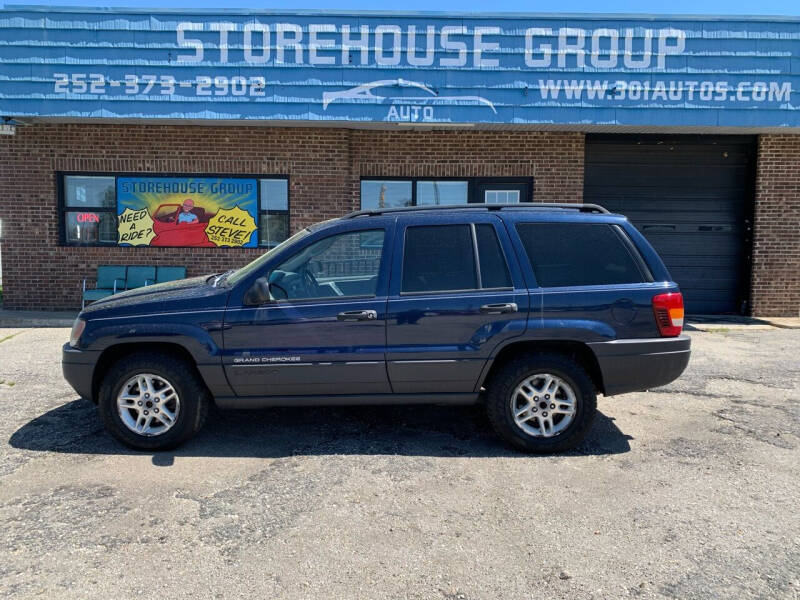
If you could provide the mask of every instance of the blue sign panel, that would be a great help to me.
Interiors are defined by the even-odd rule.
[[[800,20],[625,17],[528,16],[295,12],[291,13],[225,11],[218,14],[11,7],[0,11],[0,116],[307,121],[471,123],[786,128],[800,128]]]

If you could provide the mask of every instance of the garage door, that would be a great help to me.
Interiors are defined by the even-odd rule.
[[[597,136],[587,136],[584,201],[601,204],[612,211],[626,215],[658,251],[684,295],[687,312],[698,314],[738,313],[746,309],[753,200],[753,179],[755,159],[755,139],[751,137],[661,136]]]

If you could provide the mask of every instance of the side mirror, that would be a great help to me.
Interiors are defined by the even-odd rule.
[[[270,302],[271,298],[269,289],[270,285],[267,277],[260,277],[255,281],[251,287],[245,294],[243,300],[245,305],[250,306],[259,306]]]

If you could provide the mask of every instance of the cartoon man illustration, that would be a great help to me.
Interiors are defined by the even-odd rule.
[[[181,211],[177,218],[177,224],[184,223],[190,224],[199,222],[197,215],[191,212],[194,207],[194,203],[191,198],[187,198],[182,204]]]

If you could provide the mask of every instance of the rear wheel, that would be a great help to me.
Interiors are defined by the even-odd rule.
[[[128,356],[115,363],[105,376],[100,389],[98,407],[103,422],[112,435],[128,446],[142,450],[158,450],[172,448],[187,440],[200,430],[206,418],[210,401],[208,392],[192,366],[184,361],[169,355],[157,353],[142,353]]]
[[[592,380],[581,365],[567,356],[547,353],[521,356],[503,365],[494,375],[488,385],[487,410],[489,418],[496,432],[505,440],[517,448],[531,453],[550,453],[564,451],[573,448],[583,440],[591,428],[596,412],[596,393]]]

